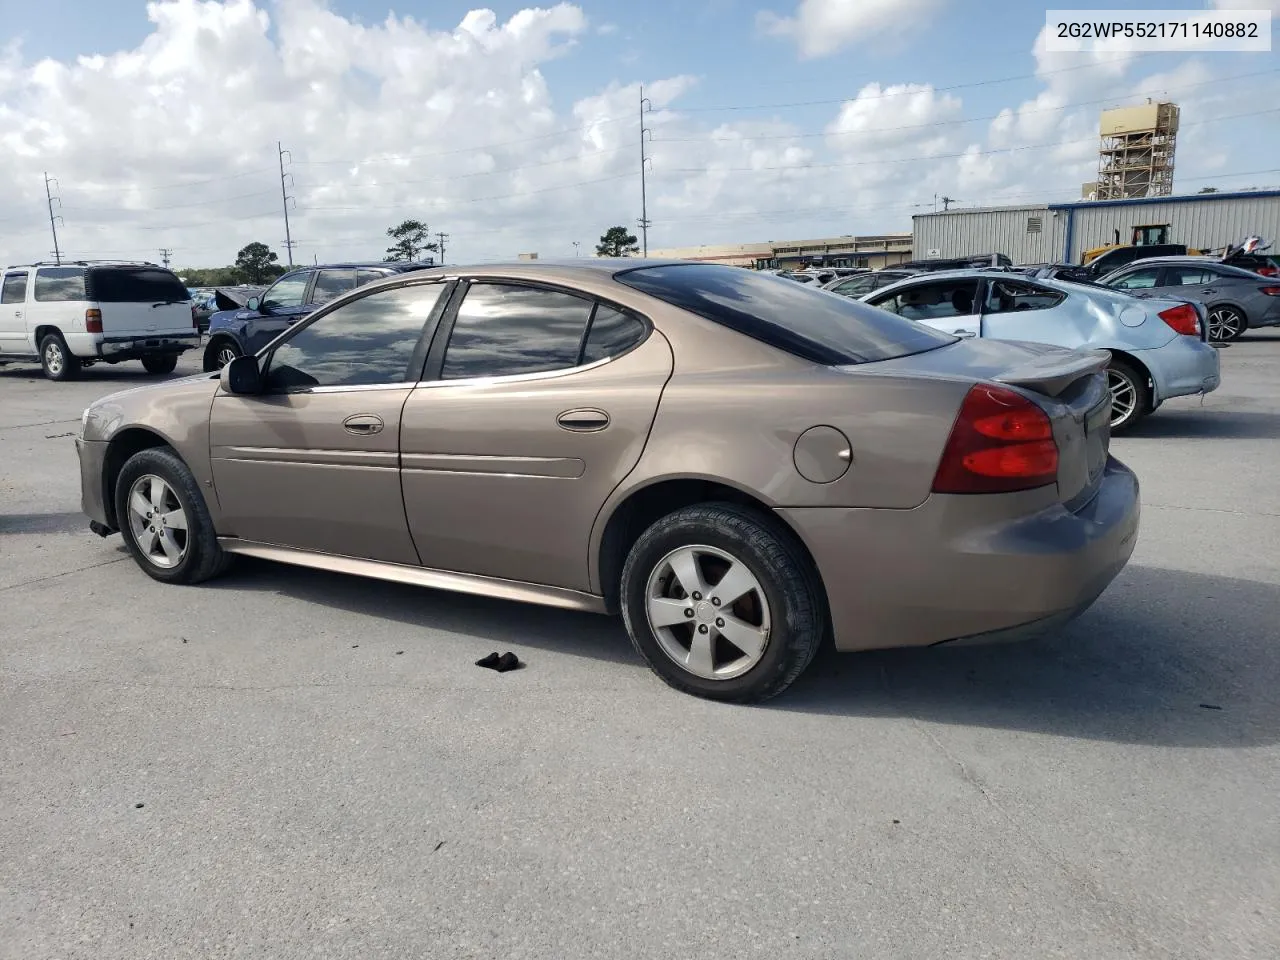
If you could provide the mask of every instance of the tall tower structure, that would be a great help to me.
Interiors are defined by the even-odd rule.
[[[1101,118],[1098,175],[1096,183],[1086,185],[1086,191],[1092,190],[1094,199],[1100,200],[1166,196],[1172,193],[1175,150],[1180,111],[1176,103],[1148,101],[1145,105],[1103,111]]]

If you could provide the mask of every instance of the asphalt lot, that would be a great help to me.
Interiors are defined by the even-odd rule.
[[[48,384],[34,367],[0,369],[0,959],[221,957],[768,958],[1277,958],[1280,948],[1280,333],[1260,333],[1223,350],[1224,386],[1208,398],[1173,401],[1112,449],[1143,481],[1143,525],[1133,562],[1087,614],[1053,637],[1014,646],[822,657],[784,697],[758,709],[715,705],[670,691],[637,660],[617,622],[247,561],[223,580],[198,588],[163,587],[139,572],[117,538],[93,537],[82,514],[73,441],[82,408],[98,396],[152,380],[135,364],[90,369],[78,384]],[[472,665],[484,653],[512,649],[528,668],[502,675]]]

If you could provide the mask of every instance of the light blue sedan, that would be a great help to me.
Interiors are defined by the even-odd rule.
[[[860,298],[864,302],[960,337],[981,337],[1052,344],[1077,349],[1101,348],[1112,352],[1108,370],[1112,399],[1112,432],[1125,430],[1172,397],[1209,393],[1220,385],[1219,352],[1208,343],[1204,307],[1182,300],[1138,298],[1120,291],[1056,280],[1034,279],[1003,271],[970,269],[920,274],[879,289]]]

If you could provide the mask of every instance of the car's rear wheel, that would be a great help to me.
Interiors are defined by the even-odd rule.
[[[1241,312],[1233,307],[1227,306],[1219,306],[1211,309],[1208,314],[1208,339],[1212,342],[1229,342],[1238,339],[1247,328],[1247,320]]]
[[[242,354],[235,342],[223,337],[210,342],[205,351],[204,360],[204,372],[213,372],[218,370]]]
[[[173,353],[153,354],[142,357],[142,364],[147,372],[156,375],[168,374],[175,370],[178,362],[178,355]]]
[[[671,686],[698,696],[730,702],[761,702],[786,690],[810,663],[825,635],[825,601],[810,562],[789,534],[755,512],[730,504],[713,503],[683,508],[655,522],[637,539],[625,562],[620,590],[623,617],[634,646],[657,674]]]
[[[197,482],[186,464],[169,448],[148,448],[134,455],[125,464],[118,477],[115,490],[116,519],[127,548],[143,571],[155,579],[167,583],[194,584],[218,575],[228,566],[231,557],[218,546],[215,529]]]
[[[43,372],[48,379],[55,381],[68,381],[76,378],[80,370],[80,362],[69,350],[61,333],[54,332],[45,336],[41,342],[40,353]]]
[[[1113,434],[1128,428],[1148,414],[1151,407],[1151,392],[1147,384],[1146,376],[1124,361],[1115,360],[1109,365],[1107,373],[1112,402],[1110,429]]]

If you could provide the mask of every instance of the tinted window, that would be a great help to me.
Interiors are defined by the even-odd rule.
[[[868,275],[845,281],[832,287],[832,291],[848,297],[859,297],[871,292],[877,287],[878,279],[875,275]]]
[[[646,325],[639,318],[600,303],[593,316],[583,350],[582,363],[590,363],[620,354],[639,342],[646,334]]]
[[[1128,273],[1123,276],[1110,281],[1106,284],[1121,290],[1131,289],[1144,289],[1153,288],[1156,284],[1158,273],[1158,268],[1144,268]]]
[[[346,270],[322,270],[318,272],[311,300],[313,304],[323,304],[356,287],[356,275],[353,269]]]
[[[1065,294],[1020,281],[998,279],[990,281],[985,312],[990,313],[1000,313],[1046,309],[1056,306],[1065,299]]]
[[[368,283],[385,278],[391,275],[390,272],[374,269],[359,269],[357,273],[357,285],[362,286]]]
[[[979,281],[975,279],[960,279],[919,283],[886,295],[880,295],[870,298],[867,302],[909,320],[923,321],[941,318],[973,315],[976,311],[975,304],[978,292]]]
[[[181,302],[190,299],[190,293],[175,274],[163,268],[153,267],[114,266],[93,268],[88,271],[88,299],[100,302],[117,303],[157,303],[169,301]]]
[[[0,303],[24,303],[27,283],[27,273],[20,273],[6,274],[3,283],[3,289],[0,295]]]
[[[306,326],[275,350],[269,366],[269,386],[275,389],[394,383],[417,379],[417,371],[410,371],[409,366],[425,324],[446,286],[439,283],[380,291],[346,304]]]
[[[616,275],[619,282],[809,361],[826,364],[868,362],[917,353],[955,342],[952,336],[890,316],[855,300],[769,275],[732,267],[708,264],[685,264],[634,269]]]
[[[562,292],[514,285],[479,283],[470,288],[458,312],[446,351],[441,377],[445,379],[515,375],[568,368],[578,364],[584,334],[592,305],[590,301]]]
[[[297,307],[303,303],[310,274],[305,272],[283,277],[272,286],[263,296],[260,308],[275,309]]]
[[[1167,268],[1165,285],[1169,286],[1182,285],[1198,285],[1210,283],[1215,279],[1214,273],[1202,267],[1180,267],[1176,266]]]
[[[70,301],[82,301],[86,299],[85,284],[85,269],[78,267],[56,267],[37,269],[33,291],[35,300],[43,302]]]

